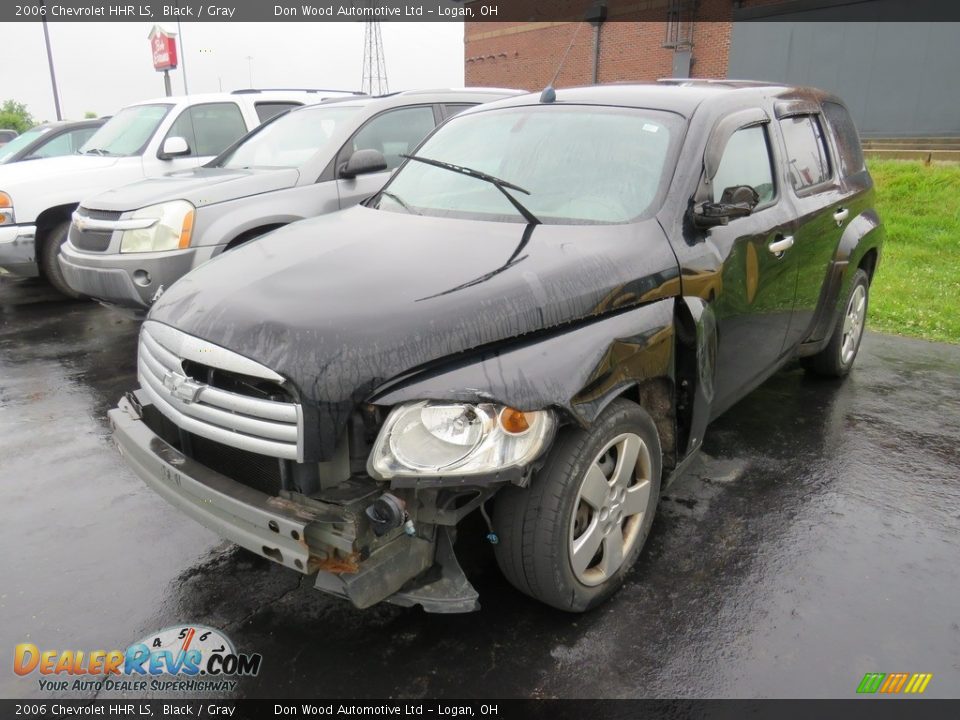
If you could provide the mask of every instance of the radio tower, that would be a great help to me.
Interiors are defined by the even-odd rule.
[[[364,38],[363,74],[361,88],[362,92],[372,95],[382,95],[389,92],[380,27],[380,22],[365,22]]]

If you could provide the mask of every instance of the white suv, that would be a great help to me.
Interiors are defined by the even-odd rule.
[[[78,154],[0,167],[0,268],[21,276],[45,275],[58,289],[66,288],[57,260],[60,247],[66,240],[73,212],[85,197],[144,178],[196,167],[212,159],[250,130],[287,109],[351,93],[313,90],[270,91],[242,90],[236,92],[159,98],[134,104],[120,110],[89,139]]]

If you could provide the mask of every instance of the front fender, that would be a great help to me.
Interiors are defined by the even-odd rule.
[[[380,388],[368,399],[371,403],[388,405],[417,400],[447,400],[467,402],[497,402],[523,410],[535,410],[549,407],[560,408],[577,424],[588,427],[612,400],[634,386],[653,380],[666,380],[672,390],[674,375],[674,300],[669,298],[546,334],[518,338],[455,361],[396,380]]]

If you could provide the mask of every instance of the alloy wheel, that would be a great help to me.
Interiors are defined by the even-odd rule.
[[[866,311],[866,290],[862,284],[857,286],[852,294],[845,313],[843,324],[843,332],[840,350],[842,363],[847,366],[852,360],[856,353],[864,327]]]
[[[570,541],[570,558],[574,575],[583,585],[596,586],[611,578],[620,568],[638,541],[639,531],[648,508],[651,490],[651,459],[649,450],[643,440],[636,434],[624,433],[611,440],[596,457],[587,470],[578,493],[571,520]]]

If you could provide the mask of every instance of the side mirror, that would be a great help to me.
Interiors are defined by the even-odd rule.
[[[387,170],[387,163],[383,154],[377,150],[371,149],[362,149],[354,152],[347,161],[341,164],[338,170],[341,177],[349,179],[352,179],[359,175],[379,172]]]
[[[158,157],[164,160],[191,154],[190,148],[185,138],[178,136],[173,136],[165,139]]]
[[[755,189],[749,186],[744,185],[725,188],[719,202],[706,201],[694,204],[692,208],[692,221],[698,227],[707,228],[719,225],[726,225],[730,219],[750,215],[755,207],[759,204],[759,195]]]

